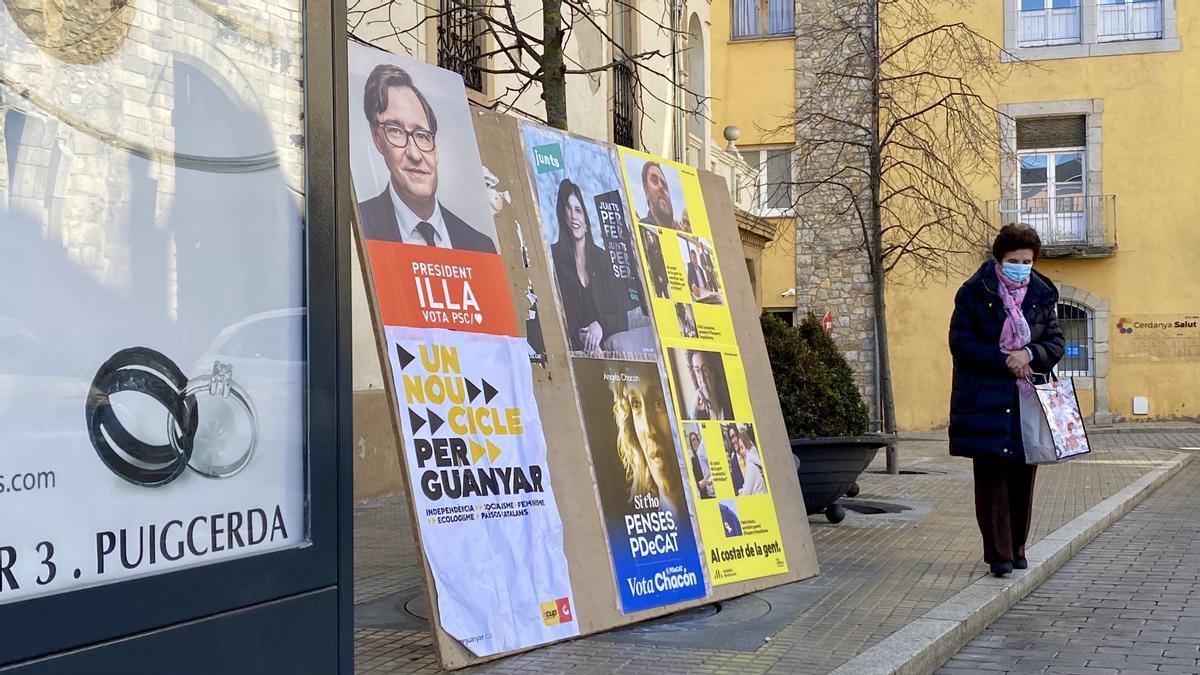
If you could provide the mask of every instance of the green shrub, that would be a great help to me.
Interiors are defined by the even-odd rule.
[[[810,313],[798,327],[791,327],[779,318],[764,313],[761,319],[765,342],[788,434],[792,438],[807,438],[863,435],[868,428],[869,418],[867,407],[853,380],[853,372],[831,337],[822,330],[820,322]]]

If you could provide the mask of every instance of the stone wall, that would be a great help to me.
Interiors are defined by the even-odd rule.
[[[863,228],[858,213],[871,217],[868,183],[862,172],[870,166],[866,152],[843,144],[819,144],[817,139],[844,138],[848,127],[806,118],[807,113],[868,124],[870,120],[870,92],[865,84],[857,85],[844,78],[836,78],[836,86],[829,86],[834,79],[817,73],[830,70],[831,59],[838,61],[838,67],[866,73],[864,62],[848,45],[858,46],[857,40],[843,41],[838,33],[829,31],[835,12],[842,17],[852,16],[864,4],[858,0],[805,0],[796,4],[797,36],[795,54],[797,127],[796,179],[837,175],[839,185],[826,185],[810,190],[800,184],[795,205],[796,247],[796,303],[799,316],[811,311],[819,320],[828,311],[833,319],[832,335],[845,354],[871,410],[873,421],[879,418],[875,383],[876,355],[872,285],[868,259],[863,249]],[[870,137],[856,137],[855,141],[867,141]]]

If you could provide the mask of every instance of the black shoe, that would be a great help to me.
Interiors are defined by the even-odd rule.
[[[1028,563],[1026,558],[1022,556],[1015,558],[1013,565],[1013,569],[1023,570],[1028,568]]]
[[[990,570],[993,575],[997,577],[1002,577],[1007,575],[1013,571],[1013,563],[1006,561],[994,563],[990,564]]]

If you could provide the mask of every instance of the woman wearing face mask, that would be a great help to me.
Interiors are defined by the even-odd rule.
[[[1031,521],[1033,489],[1036,466],[1025,464],[1018,400],[1022,389],[1031,390],[1027,379],[1035,373],[1048,374],[1063,356],[1064,339],[1056,318],[1058,291],[1049,278],[1032,269],[1042,247],[1037,232],[1026,225],[1006,225],[995,238],[990,259],[958,290],[948,338],[954,366],[950,416],[950,455],[973,458],[976,514],[983,541],[984,560],[997,577],[1027,567],[1025,548]]]
[[[609,255],[593,242],[591,226],[581,189],[569,179],[564,179],[559,186],[556,208],[559,225],[558,240],[550,247],[561,294],[571,351],[599,354],[613,335],[627,330],[629,326],[627,311],[630,304],[627,289],[616,282]]]

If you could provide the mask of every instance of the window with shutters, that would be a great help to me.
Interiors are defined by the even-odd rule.
[[[1097,36],[1100,41],[1159,39],[1163,37],[1163,0],[1101,0],[1098,9],[1098,19]]]
[[[1086,119],[1082,116],[1017,121],[1018,201],[1008,209],[1015,212],[1015,220],[1032,226],[1039,232],[1045,245],[1060,245],[1086,242],[1088,233],[1088,198],[1085,178],[1086,156]]]
[[[1180,0],[1003,0],[1005,21],[1003,61],[1075,58],[1179,51],[1182,47],[1178,31],[1177,5]]]
[[[1002,104],[999,111],[1007,118],[1001,122],[1002,161],[999,170],[1001,181],[1000,199],[987,203],[989,221],[997,228],[1013,223],[1025,223],[1037,229],[1041,236],[1043,257],[1109,258],[1117,253],[1117,195],[1104,193],[1102,158],[1104,103],[1103,99],[1081,99]]]
[[[1080,0],[1021,0],[1019,29],[1020,33],[1019,43],[1020,47],[1028,47],[1079,43],[1081,36],[1081,23]]]

